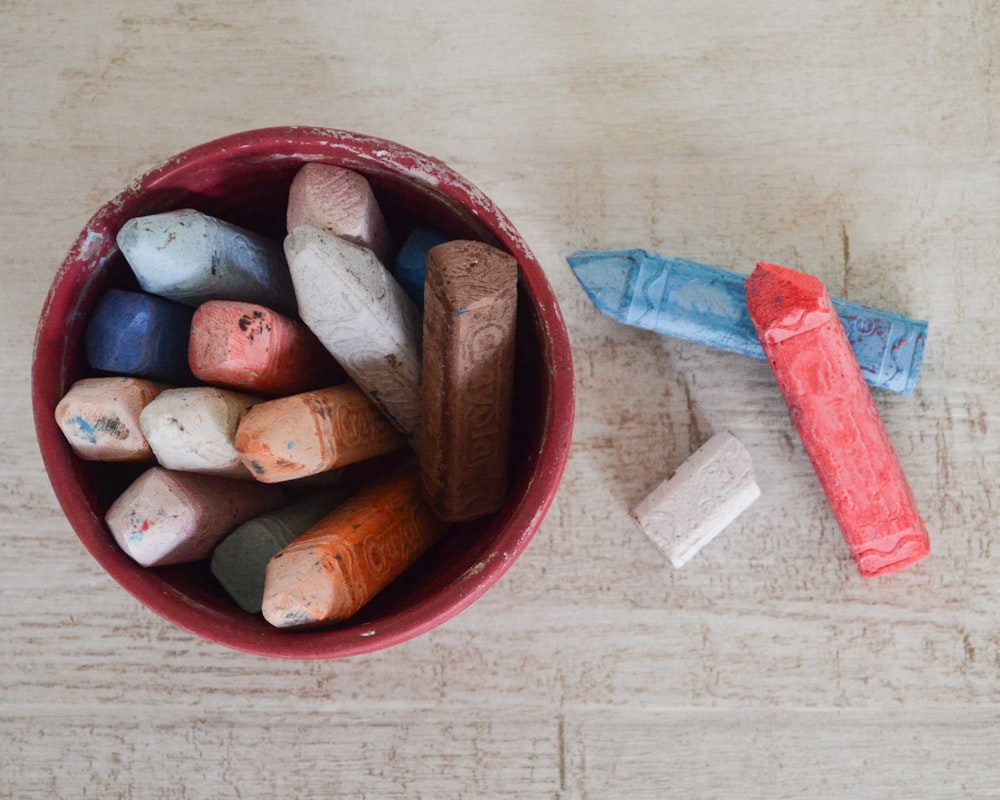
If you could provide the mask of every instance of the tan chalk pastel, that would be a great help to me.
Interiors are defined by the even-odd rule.
[[[256,406],[242,419],[235,437],[235,448],[244,465],[257,480],[267,483],[286,481],[301,478],[367,459],[405,447],[407,441],[355,385],[343,385],[272,400]]]
[[[153,453],[140,427],[139,418],[141,411],[162,392],[168,388],[166,384],[130,377],[104,377],[78,380],[60,401],[55,410],[56,421],[73,450],[82,459],[100,461],[140,461],[153,460]]]
[[[300,225],[307,225],[324,230],[371,250],[384,265],[391,262],[393,248],[387,225],[370,185],[365,177],[357,172],[333,165],[315,162],[304,165],[297,173],[290,188],[287,212],[287,231],[291,232]]]
[[[244,414],[262,399],[237,392],[211,387],[191,387],[164,391],[144,409],[140,416],[140,425],[159,463],[169,469],[241,478],[252,478],[241,462],[234,445],[234,440],[239,423]]]
[[[108,510],[105,520],[116,542],[134,560],[144,566],[159,566],[195,561],[209,556],[214,546],[228,533],[242,523],[285,505],[288,499],[280,487],[264,486],[246,481],[168,470],[158,466],[147,470],[127,488]]]
[[[361,492],[324,518],[272,558],[266,569],[263,614],[270,623],[278,627],[295,627],[340,621],[351,617],[433,545],[448,526],[436,517],[423,497],[418,470],[411,468],[398,473]]]

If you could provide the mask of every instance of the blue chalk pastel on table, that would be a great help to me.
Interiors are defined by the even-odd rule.
[[[188,346],[190,327],[194,309],[156,296],[112,288],[101,297],[93,310],[85,332],[85,346],[88,363],[92,369],[117,374],[154,379],[174,383],[185,383],[194,381],[188,365]]]
[[[406,294],[422,309],[423,305],[427,255],[432,248],[440,244],[450,241],[451,237],[433,229],[421,227],[417,227],[409,235],[397,255],[395,263],[395,277]]]
[[[636,249],[616,251],[579,251],[566,258],[572,271],[599,310],[624,324],[764,360],[764,353],[748,313],[744,290],[746,276],[723,269]],[[844,300],[832,299],[865,378],[871,386],[903,394],[913,392],[920,371],[928,323]]]
[[[235,300],[256,303],[293,316],[297,309],[293,286],[282,246],[257,234],[192,209],[182,209],[131,219],[121,228],[116,237],[117,243],[143,290],[193,307],[210,300]]]

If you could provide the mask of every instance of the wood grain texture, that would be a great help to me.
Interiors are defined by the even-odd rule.
[[[1000,361],[983,353],[1000,312],[999,247],[1000,19],[986,0],[936,5],[895,0],[639,2],[391,4],[375,13],[355,2],[110,0],[96,5],[1,0],[0,139],[2,310],[10,331],[0,359],[0,714],[0,798],[471,797],[999,797],[1000,551],[992,553],[1000,491]],[[497,201],[529,242],[555,288],[573,341],[578,387],[577,428],[563,486],[537,537],[500,583],[453,621],[398,648],[336,663],[277,662],[235,653],[194,638],[145,610],[106,576],[78,543],[49,489],[33,437],[27,376],[37,315],[58,265],[92,212],[137,174],[184,148],[236,130],[297,121],[380,134],[445,160]],[[638,246],[748,273],[761,259],[818,275],[835,296],[930,320],[921,380],[914,395],[875,398],[933,539],[933,554],[912,569],[866,582],[857,573],[767,365],[618,325],[595,310],[562,260],[575,249]],[[626,512],[714,432],[728,425],[752,453],[762,498],[683,570],[673,571],[629,520]]]

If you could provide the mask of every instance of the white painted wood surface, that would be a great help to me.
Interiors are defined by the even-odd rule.
[[[992,340],[1000,305],[996,263],[1000,242],[1000,17],[990,2],[934,3],[906,0],[550,2],[381,4],[297,0],[67,3],[0,0],[0,140],[2,309],[11,331],[1,356],[0,484],[0,798],[454,797],[583,798],[999,797],[1000,789],[1000,552],[992,554],[1000,497],[1000,367]],[[446,160],[495,199],[533,247],[557,291],[574,342],[579,395],[575,442],[561,492],[533,543],[500,583],[455,620],[398,648],[342,662],[277,662],[235,653],[195,638],[149,613],[109,579],[79,545],[50,492],[33,439],[27,375],[37,314],[59,262],[93,211],[140,172],[188,146],[237,130],[297,121],[384,135]],[[859,578],[766,365],[618,326],[595,312],[561,259],[575,248],[640,246],[747,272],[759,258],[811,270],[837,295],[931,320],[922,380],[911,398],[879,394],[878,403],[932,535],[932,555],[913,569],[872,581]],[[683,571],[673,571],[629,520],[626,512],[714,431],[728,425],[752,452],[762,498]]]

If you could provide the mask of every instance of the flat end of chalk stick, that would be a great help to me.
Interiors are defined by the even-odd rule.
[[[638,256],[642,256],[642,251],[579,251],[568,256],[566,260],[578,281],[599,311],[612,317],[621,322],[625,322],[623,308],[630,293],[633,276],[638,268]]]
[[[895,544],[890,551],[883,551],[876,548],[868,549],[855,554],[856,563],[863,577],[869,578],[901,570],[914,564],[926,557],[930,552],[929,538],[924,530],[912,529],[892,538]]]
[[[814,329],[824,324],[834,316],[831,299],[823,283],[816,277],[781,266],[760,261],[753,273],[747,278],[745,289],[749,312],[760,339],[779,342]]]

